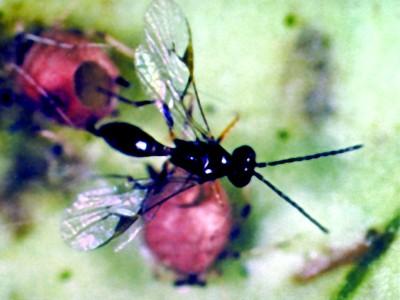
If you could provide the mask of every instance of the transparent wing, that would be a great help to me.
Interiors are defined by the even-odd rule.
[[[76,200],[70,208],[66,209],[64,217],[61,224],[61,236],[72,248],[83,251],[91,250],[99,247],[105,244],[128,229],[139,217],[139,213],[142,204],[147,194],[147,190],[143,188],[137,188],[105,187],[84,192],[78,195]]]
[[[106,187],[90,190],[79,194],[71,206],[65,210],[64,217],[61,223],[61,236],[72,248],[82,251],[87,251],[95,249],[106,244],[115,238],[123,234],[121,237],[122,243],[117,247],[117,251],[121,249],[135,237],[143,225],[142,221],[148,221],[162,204],[199,183],[182,170],[178,172],[175,171],[166,177],[158,180],[148,179],[136,181],[134,185],[114,187]]]
[[[141,80],[147,88],[149,93],[156,101],[157,106],[166,120],[171,129],[176,128],[182,133],[185,132],[185,124],[189,123],[193,137],[200,135],[205,136],[209,135],[209,130],[202,127],[193,120],[191,116],[191,109],[190,105],[185,104],[185,97],[188,89],[193,79],[193,55],[190,29],[187,21],[181,10],[173,0],[154,0],[151,4],[145,16],[145,42],[136,49],[135,56],[136,69]]]

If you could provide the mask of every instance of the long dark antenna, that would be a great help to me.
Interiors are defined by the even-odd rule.
[[[357,145],[356,145],[340,149],[308,155],[304,156],[296,157],[280,160],[268,162],[257,163],[256,166],[262,168],[262,167],[273,166],[290,163],[309,160],[318,159],[324,157],[336,155],[341,154],[348,152],[357,150],[363,147],[362,143]]]
[[[254,176],[264,183],[279,196],[297,210],[311,222],[315,225],[323,232],[327,234],[329,231],[327,228],[322,225],[315,219],[310,215],[300,206],[294,201],[276,187],[270,182],[264,178],[260,173],[254,172]]]

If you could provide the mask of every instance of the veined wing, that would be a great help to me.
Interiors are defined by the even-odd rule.
[[[147,179],[136,181],[134,186],[107,187],[90,190],[79,194],[77,198],[70,208],[66,209],[61,225],[61,236],[71,247],[77,250],[84,251],[93,250],[106,244],[115,238],[124,234],[125,241],[115,250],[120,250],[129,242],[133,239],[141,228],[142,224],[140,219],[144,216],[143,222],[151,219],[149,212],[156,213],[158,207],[174,197],[198,184],[198,182],[182,171],[178,172],[174,171],[174,174],[170,174],[167,178],[161,178],[157,180]]]
[[[136,69],[141,80],[145,85],[152,97],[156,99],[157,106],[166,120],[171,129],[178,127],[181,132],[185,131],[183,127],[188,123],[194,137],[199,135],[204,136],[209,136],[209,129],[204,129],[192,119],[192,114],[190,105],[185,104],[185,98],[188,89],[193,80],[193,54],[190,29],[187,20],[181,10],[173,0],[154,0],[151,4],[145,16],[145,42],[136,49],[135,56]]]
[[[148,190],[144,188],[122,187],[105,187],[84,192],[78,195],[76,200],[70,208],[66,209],[64,217],[61,226],[61,236],[72,248],[83,251],[91,250],[99,247],[107,243],[127,230],[139,217],[139,212]]]

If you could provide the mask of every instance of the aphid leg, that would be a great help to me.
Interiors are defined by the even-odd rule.
[[[68,43],[56,40],[57,39],[45,37],[30,33],[24,33],[23,36],[26,39],[32,41],[36,43],[43,44],[49,46],[57,47],[69,50],[69,49],[72,50],[78,48],[106,48],[110,47],[109,45],[102,43],[89,42],[76,44],[72,43]]]
[[[108,44],[124,55],[132,59],[134,59],[135,52],[134,49],[133,49],[122,42],[115,38],[109,34],[104,34],[103,37],[106,43]]]
[[[32,77],[15,64],[11,63],[10,67],[14,70],[30,85],[37,90],[37,91],[43,98],[45,100],[53,107],[54,107],[55,111],[63,121],[67,124],[72,127],[74,127],[73,123],[69,118],[61,109],[56,102]]]
[[[66,154],[69,156],[74,156],[74,154],[73,147],[69,144],[60,136],[56,133],[50,130],[47,130],[43,129],[38,131],[38,135],[45,139],[46,139],[55,146],[61,150],[61,152]],[[59,153],[60,151],[55,150]],[[62,149],[59,148],[62,147]]]
[[[153,100],[132,100],[122,96],[112,91],[105,89],[101,87],[97,87],[97,91],[100,93],[101,93],[110,97],[113,97],[120,101],[120,102],[131,105],[135,107],[140,107],[148,105],[153,104],[157,101]]]
[[[117,76],[116,80],[115,78],[115,83],[121,87],[125,88],[129,88],[131,85],[131,84],[128,80],[121,76]]]
[[[234,118],[230,121],[226,127],[221,133],[217,139],[218,144],[219,143],[223,141],[224,139],[239,120],[239,116],[237,113]]]
[[[164,162],[162,166],[161,171],[159,174],[159,179],[160,177],[163,179],[168,179],[168,178],[176,173],[176,167],[167,160],[167,161]]]
[[[251,208],[252,210],[251,204],[247,203],[242,207],[242,208],[240,212],[240,217],[243,219],[247,219],[251,213]]]
[[[220,253],[217,259],[220,260],[226,260],[230,259],[237,260],[241,258],[241,253],[238,251],[231,249],[226,249]],[[231,238],[230,241],[235,240]]]
[[[68,43],[59,42],[53,39],[45,37],[42,37],[38,35],[30,33],[22,33],[23,38],[26,40],[27,40],[40,44],[51,46],[55,46],[61,48],[69,49],[73,48],[73,45]]]
[[[159,179],[160,173],[150,164],[146,164],[146,170],[148,175],[149,173],[149,177],[154,181]]]
[[[175,172],[175,168],[170,168],[171,165],[170,165],[167,160],[162,166],[161,171],[157,171],[151,164],[146,164],[146,170],[149,176],[153,181],[154,182],[158,182],[162,183],[161,186],[163,185],[166,179]]]
[[[198,274],[188,274],[181,278],[179,278],[174,282],[174,286],[178,287],[180,286],[184,286],[186,285],[203,287],[206,286],[206,281]]]

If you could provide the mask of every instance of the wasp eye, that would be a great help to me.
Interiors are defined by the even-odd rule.
[[[233,159],[238,161],[251,164],[253,162],[255,162],[256,153],[255,152],[250,146],[246,145],[239,147],[234,150],[232,155]]]

